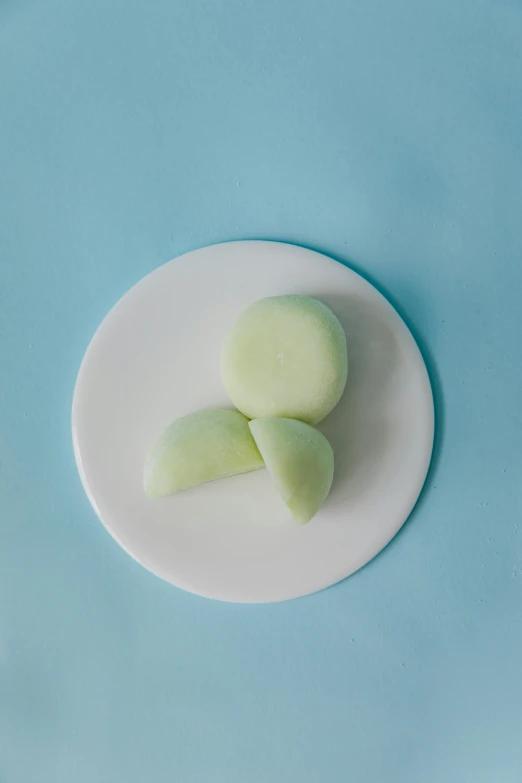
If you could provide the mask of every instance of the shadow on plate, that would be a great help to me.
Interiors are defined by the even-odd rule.
[[[336,457],[335,477],[330,496],[331,501],[353,502],[366,493],[374,475],[380,473],[382,460],[389,459],[389,426],[385,417],[379,413],[385,408],[384,402],[397,367],[397,353],[399,349],[396,338],[384,321],[379,307],[354,297],[318,293],[317,297],[331,308],[339,319],[348,338],[349,350],[349,365],[347,386],[341,400],[331,414],[321,423],[320,428],[332,445]]]

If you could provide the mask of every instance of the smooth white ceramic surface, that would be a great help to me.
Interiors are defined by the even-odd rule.
[[[343,265],[313,251],[286,244],[256,241],[220,244],[191,252],[162,266],[134,286],[107,315],[90,344],[80,368],[73,401],[72,425],[75,455],[85,490],[99,518],[122,547],[147,569],[175,585],[203,596],[238,602],[272,602],[302,596],[334,584],[364,565],[390,541],[410,514],[425,480],[431,455],[434,426],[432,393],[423,359],[407,327],[389,303],[369,283]],[[303,294],[316,297],[331,307],[343,324],[348,339],[349,370],[346,391],[337,407],[319,426],[333,446],[336,462],[335,479],[329,498],[311,524],[296,526],[265,470],[205,484],[162,500],[147,500],[141,483],[146,453],[166,424],[198,408],[230,406],[220,382],[219,363],[222,340],[240,312],[254,300],[280,294]]]

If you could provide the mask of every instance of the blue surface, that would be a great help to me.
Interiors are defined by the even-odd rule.
[[[522,287],[522,4],[518,1],[243,0],[5,0],[0,5],[0,746],[0,783],[292,783],[519,783],[522,778],[522,432],[521,295]],[[313,597],[279,605],[250,607],[217,604],[177,591],[148,574],[122,552],[98,523],[82,492],[71,450],[69,416],[75,374],[88,340],[110,306],[145,273],[179,253],[214,241],[252,237],[301,242],[351,264],[379,286],[405,316],[425,352],[434,382],[439,426],[434,465],[415,515],[385,552],[352,579]]]

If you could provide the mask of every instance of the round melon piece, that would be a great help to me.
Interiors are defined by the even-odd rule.
[[[222,351],[221,370],[223,384],[235,406],[251,419],[266,417],[290,417],[314,424],[325,417],[337,404],[345,387],[347,375],[347,356],[346,339],[342,326],[331,310],[318,300],[304,296],[278,296],[260,300],[254,303],[241,314],[227,337]]]
[[[198,484],[233,475],[252,471],[263,467],[263,461],[248,427],[248,419],[238,411],[222,409],[198,411],[174,421],[161,435],[151,450],[144,469],[144,487],[147,495],[152,498],[165,496]]]
[[[282,418],[264,418],[249,422],[250,429],[270,475],[295,520],[300,523],[308,523],[317,512],[328,495],[333,480],[334,460],[332,448],[324,435],[313,427],[297,420]]]

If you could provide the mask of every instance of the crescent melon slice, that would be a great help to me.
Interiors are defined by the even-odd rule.
[[[144,471],[144,487],[147,495],[152,498],[165,496],[202,483],[263,468],[263,461],[249,429],[247,418],[237,410],[215,409],[196,412],[176,420],[162,433],[149,454]]]
[[[310,521],[317,512],[327,497],[333,480],[334,460],[332,448],[324,435],[312,426],[296,420],[284,418],[262,418],[250,422],[249,426],[262,457],[279,493],[297,522],[304,523]]]

